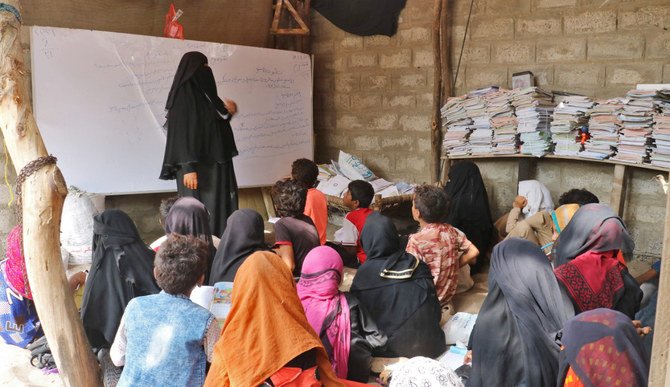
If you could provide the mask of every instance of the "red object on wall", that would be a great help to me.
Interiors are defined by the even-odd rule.
[[[175,11],[174,4],[171,4],[165,18],[164,37],[180,39],[184,40],[184,34],[183,27],[177,20],[182,14],[181,10],[178,12]]]

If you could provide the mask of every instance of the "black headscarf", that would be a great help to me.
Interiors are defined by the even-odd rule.
[[[229,114],[222,101],[218,96],[215,80],[211,69],[207,64],[207,59],[205,55],[199,52],[187,52],[182,58],[176,72],[166,104],[167,114],[167,137],[165,153],[160,178],[166,180],[175,179],[177,170],[188,164],[202,163],[207,164],[228,162],[238,154],[229,120]]]
[[[312,7],[339,28],[347,32],[363,36],[375,35],[377,34],[389,36],[393,36],[397,30],[397,21],[400,13],[405,6],[406,0],[314,0],[311,4]]]
[[[492,240],[493,226],[487,193],[480,171],[476,164],[470,161],[461,161],[453,166],[449,172],[449,180],[445,186],[445,191],[448,195],[450,204],[446,216],[446,222],[462,231],[466,236],[478,249],[482,258],[488,251]]]
[[[624,223],[608,205],[595,203],[582,206],[575,214],[565,228],[560,234],[553,246],[552,252],[555,268],[560,266],[588,251],[602,252],[620,250],[626,260],[631,260],[634,247],[634,243],[627,231]],[[615,219],[618,223],[619,232],[615,233],[610,232],[602,225],[609,219]],[[616,234],[618,238],[612,238]],[[609,226],[612,222],[607,222]]]
[[[84,327],[91,346],[95,348],[105,347],[109,348],[114,339],[126,305],[134,297],[157,293],[160,291],[153,277],[154,252],[142,242],[136,227],[131,218],[121,210],[110,209],[94,217],[93,255],[91,269],[85,285],[81,313]]]
[[[217,282],[224,281],[233,282],[238,269],[248,256],[257,251],[265,251],[269,249],[265,242],[264,231],[264,223],[260,214],[252,209],[242,209],[234,211],[227,221],[227,225],[220,242],[212,266],[209,284],[213,285]]]
[[[570,367],[585,386],[598,385],[616,385],[640,387],[647,386],[649,367],[649,354],[645,351],[642,340],[637,333],[630,319],[620,312],[601,308],[582,313],[569,320],[565,325],[562,340],[564,347],[560,355],[560,368],[557,385],[563,386]]]
[[[571,315],[569,306],[564,305],[557,281],[553,273],[550,263],[537,245],[519,238],[510,238],[496,245],[493,250],[489,275],[489,292],[484,301],[472,333],[472,345],[473,361],[471,379],[471,386],[518,386],[523,383],[527,386],[551,386],[555,382],[558,371],[559,345],[556,340],[556,335]]]
[[[427,265],[412,255],[401,249],[400,242],[396,229],[391,220],[377,212],[373,212],[368,217],[361,234],[361,244],[367,255],[366,261],[358,270],[352,282],[351,291],[371,314],[381,330],[389,336],[389,340],[386,353],[377,355],[413,357],[419,355],[434,357],[443,352],[445,348],[444,336],[439,324],[441,313],[430,271]]]
[[[206,241],[210,247],[210,253],[206,273],[206,282],[208,282],[210,269],[216,249],[214,247],[209,222],[209,214],[204,204],[192,197],[181,197],[174,203],[165,219],[165,230],[166,234],[175,233],[182,235],[191,235]]]

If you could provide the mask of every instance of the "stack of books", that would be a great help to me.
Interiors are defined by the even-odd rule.
[[[514,109],[510,102],[512,94],[511,90],[501,90],[486,95],[487,103],[487,113],[493,133],[492,144],[492,153],[497,154],[514,154],[518,153],[517,120],[514,114]]]
[[[662,89],[657,91],[654,100],[657,110],[653,117],[653,123],[652,136],[656,145],[652,150],[650,157],[651,164],[668,168],[670,168],[670,89]]]
[[[443,154],[450,156],[464,156],[469,154],[469,146],[468,141],[470,133],[472,130],[473,121],[468,115],[468,113],[464,106],[464,102],[467,100],[467,96],[449,98],[446,104],[441,108],[442,128],[444,133],[442,146],[443,150]]]
[[[536,87],[530,87],[528,88],[513,90],[512,100],[512,104],[515,108],[518,122],[517,130],[521,144],[521,153],[533,155],[539,157],[550,153],[552,149],[551,134],[550,129],[551,117],[554,109],[553,94]]]
[[[478,95],[474,95],[462,102],[468,116],[472,121],[471,129],[474,129],[470,134],[467,149],[468,153],[475,155],[485,155],[491,153],[492,131],[487,113],[487,100],[482,96]]]
[[[590,137],[584,145],[584,150],[578,154],[581,157],[601,160],[613,156],[616,152],[619,141],[619,132],[622,127],[622,122],[618,117],[623,108],[624,100],[619,98],[596,101],[596,105],[589,111],[589,135]]]
[[[558,155],[573,156],[577,156],[581,149],[581,135],[588,132],[588,111],[593,107],[594,103],[589,97],[581,96],[566,96],[555,108],[552,117],[552,121],[550,129],[553,142],[554,142],[554,154]]]
[[[632,163],[639,163],[648,162],[651,149],[653,142],[652,134],[653,115],[656,109],[654,98],[656,95],[656,91],[640,90],[630,90],[627,94],[627,99],[619,116],[623,126],[619,138],[618,153],[611,159],[623,162]]]

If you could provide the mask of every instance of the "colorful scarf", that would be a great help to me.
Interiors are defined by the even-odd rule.
[[[346,378],[348,371],[348,363],[350,348],[350,337],[351,331],[349,306],[343,293],[339,292],[338,287],[342,279],[343,263],[339,255],[333,248],[326,246],[319,246],[310,251],[304,260],[300,279],[297,285],[297,291],[310,324],[319,335],[328,353],[334,370],[339,378]]]
[[[28,280],[25,261],[22,250],[22,227],[18,224],[9,232],[7,239],[7,248],[6,253],[7,259],[5,265],[5,272],[6,278],[12,288],[22,296],[32,300],[32,296]]]

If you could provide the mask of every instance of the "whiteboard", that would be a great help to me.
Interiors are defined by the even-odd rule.
[[[233,161],[239,187],[267,186],[290,173],[291,162],[299,157],[313,159],[312,70],[310,56],[297,52],[97,31],[44,27],[31,27],[31,39],[33,100],[35,117],[48,151],[58,158],[58,164],[68,184],[90,192],[105,194],[119,194],[176,191],[176,182],[158,179],[162,164],[166,139],[165,124],[165,103],[180,59],[187,51],[200,51],[207,55],[216,80],[219,96],[237,101],[238,111],[231,122],[239,154]]]

